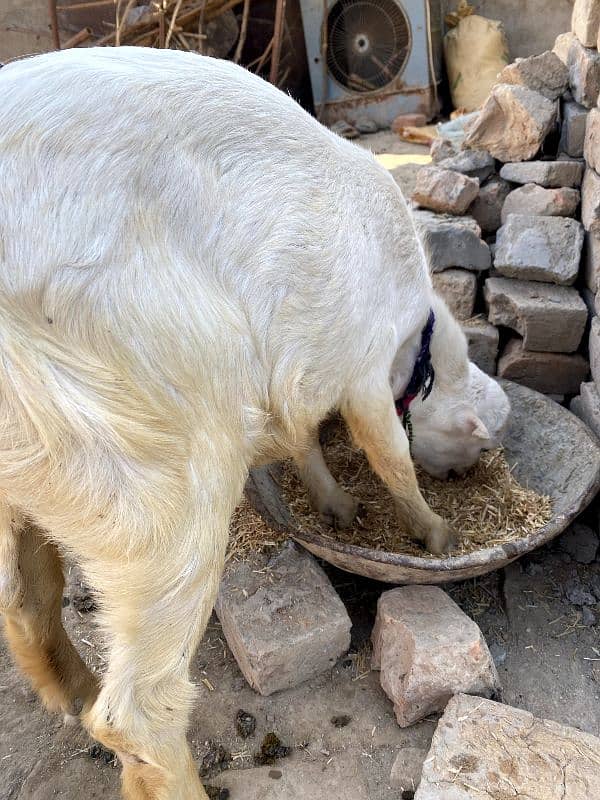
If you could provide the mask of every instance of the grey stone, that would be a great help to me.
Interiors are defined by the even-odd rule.
[[[596,604],[596,598],[577,577],[566,582],[565,587],[565,596],[568,602],[576,606],[587,606]]]
[[[584,237],[583,226],[576,220],[564,217],[541,217],[511,214],[504,225],[498,230],[494,264],[495,270],[503,276],[568,285],[574,283],[578,273]]]
[[[502,209],[506,198],[511,191],[511,185],[500,177],[494,176],[481,186],[478,195],[469,208],[469,213],[477,222],[481,228],[483,234],[494,234],[502,224],[501,217]]]
[[[488,310],[488,317],[491,323],[508,327],[518,332],[523,338],[523,346],[526,350],[570,353],[576,351],[581,341],[587,321],[587,307],[574,288],[529,281],[494,277],[485,281],[484,294]]]
[[[461,323],[461,328],[467,339],[468,345],[469,359],[473,362],[484,372],[490,375],[495,375],[499,343],[499,333],[496,327],[489,322],[484,316],[480,315],[472,318]]]
[[[585,170],[581,191],[581,219],[586,231],[595,231],[600,232],[600,176],[593,168],[589,167]]]
[[[413,800],[471,800],[521,798],[534,800],[589,800],[600,797],[600,740],[591,734],[548,720],[537,718],[527,711],[482,698],[459,694],[451,699],[435,731],[428,756],[424,762],[420,784]]]
[[[376,133],[379,129],[378,124],[372,119],[366,116],[361,116],[353,123],[357,131],[362,134],[371,134]]]
[[[589,606],[584,606],[581,611],[581,622],[584,626],[589,627],[595,626],[597,623],[597,617],[596,615]]]
[[[587,120],[584,144],[584,156],[588,166],[594,169],[597,173],[600,169],[600,109],[594,108],[589,111]]]
[[[580,194],[578,190],[573,188],[561,188],[547,189],[535,184],[527,184],[514,190],[508,194],[502,209],[501,218],[503,224],[510,213],[542,216],[574,216],[580,201]]]
[[[597,292],[600,287],[600,225],[596,230],[586,231],[583,250],[582,261],[582,273],[586,287],[592,292]]]
[[[534,157],[556,121],[557,115],[557,107],[555,102],[549,100],[539,93],[525,87],[506,84],[497,84],[492,89],[477,119],[470,129],[465,139],[465,147],[487,150],[495,158],[505,162],[527,160]]]
[[[571,45],[576,37],[572,32],[567,32],[559,35],[556,39],[553,47],[553,51],[564,64],[568,65],[568,56]]]
[[[583,152],[585,133],[588,111],[585,107],[573,101],[563,101],[562,106],[562,117],[561,132],[558,149],[563,154],[576,158],[582,158]]]
[[[591,321],[588,347],[589,351],[590,369],[593,380],[597,389],[600,391],[600,319],[596,316]]]
[[[475,273],[462,269],[448,269],[431,275],[434,289],[445,301],[456,319],[463,320],[470,318],[473,313],[477,289],[477,279]]]
[[[568,354],[527,351],[523,349],[522,340],[514,339],[508,342],[498,362],[498,375],[521,384],[545,394],[576,394],[580,385],[587,377],[589,370],[588,362],[579,354]]]
[[[600,601],[600,571],[596,569],[591,575],[589,580],[590,588],[596,599],[596,600]]]
[[[584,285],[580,290],[581,297],[585,304],[590,318],[597,316],[596,301],[596,295],[589,289]]]
[[[581,419],[593,432],[600,440],[600,395],[594,382],[582,383],[580,389],[580,395],[576,397],[571,401],[570,408],[571,412]]]
[[[552,51],[547,51],[543,53],[525,58],[518,58],[512,63],[503,68],[496,81],[501,84],[510,84],[521,85],[538,92],[550,100],[555,100],[562,95],[567,88],[569,81],[569,71],[565,63]]]
[[[372,635],[373,645],[372,668],[381,670],[381,686],[393,702],[397,720],[402,727],[406,727],[436,711],[442,710],[451,696],[461,690],[490,696],[499,689],[499,681],[497,672],[484,639],[478,627],[443,590],[436,586],[404,586],[384,592],[379,599],[376,620]]]
[[[484,181],[491,176],[495,169],[495,160],[487,151],[481,150],[463,150],[456,154],[437,162],[439,168],[455,171],[465,175],[469,177],[478,179],[480,183]]]
[[[349,647],[351,622],[344,606],[327,577],[312,556],[292,545],[288,546],[259,569],[249,562],[231,564],[223,577],[215,609],[223,627],[223,632],[241,670],[249,684],[263,695],[290,688],[332,667],[336,661]]]
[[[496,642],[495,642],[490,645],[489,649],[495,664],[497,668],[498,667],[502,666],[505,662],[507,658],[507,653],[506,649]]]
[[[596,104],[600,90],[600,56],[596,49],[585,48],[576,37],[572,41],[569,48],[567,65],[569,69],[569,83],[574,100],[587,108],[591,108]]]
[[[579,523],[575,523],[559,538],[558,545],[563,551],[568,553],[574,561],[583,564],[590,564],[595,560],[599,545],[598,534],[586,525]]]
[[[406,792],[415,791],[419,784],[424,760],[427,755],[427,749],[416,747],[403,747],[399,752],[392,767],[390,777],[390,785],[394,788],[398,788],[401,792],[408,791]]]
[[[600,25],[600,4],[599,0],[575,0],[572,14],[571,27],[572,31],[583,45],[591,48],[596,47],[598,32]]]
[[[583,166],[581,162],[571,160],[549,161],[543,161],[538,160],[524,163],[505,163],[500,171],[500,176],[506,180],[514,183],[523,184],[533,183],[546,188],[569,187],[577,187],[581,185],[583,174]]]
[[[459,215],[464,214],[479,192],[479,181],[452,170],[442,169],[438,166],[428,166],[420,169],[418,173],[414,190],[412,194],[412,200],[425,208],[441,213],[455,214]]]
[[[452,141],[448,139],[444,139],[443,137],[436,137],[433,141],[430,147],[430,155],[433,163],[437,164],[441,161],[452,157],[458,154],[459,151]]]
[[[491,265],[491,258],[489,248],[480,238],[481,229],[471,217],[455,217],[435,214],[427,211],[415,211],[413,214],[417,229],[421,237],[430,268],[433,273],[452,267],[458,267],[478,271],[488,269]]]

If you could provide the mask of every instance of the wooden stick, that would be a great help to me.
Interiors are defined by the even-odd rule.
[[[239,64],[241,59],[243,48],[246,40],[248,23],[250,8],[250,0],[244,0],[244,6],[242,15],[242,19],[239,37],[234,57],[234,63]]]
[[[177,0],[171,18],[165,41],[165,47],[168,48],[173,34],[176,21],[178,15],[182,4],[183,0]]]
[[[273,45],[273,37],[272,37],[263,54],[248,65],[248,69],[255,67],[255,72],[258,73],[264,64],[267,60],[271,52]]]
[[[62,49],[68,49],[73,48],[81,44],[91,38],[93,32],[91,28],[85,27],[80,31],[65,42]]]
[[[160,3],[159,28],[158,48],[164,49],[165,45],[165,15],[164,0]]]
[[[50,18],[50,24],[52,33],[53,45],[56,50],[60,50],[61,48],[57,9],[57,0],[48,0],[48,7]]]
[[[119,14],[120,10],[121,0],[117,0],[116,17],[115,46],[120,46],[122,33],[127,31],[126,21],[130,11],[137,0],[128,0],[127,4],[123,13]]]
[[[208,3],[208,0],[204,0],[201,11],[198,21],[198,54],[204,54],[205,50],[205,41],[207,37],[203,30],[207,3]]]
[[[283,25],[285,16],[286,0],[277,0],[275,12],[275,17],[273,39],[273,46],[269,79],[272,84],[276,85],[278,76],[280,60],[283,29]]]

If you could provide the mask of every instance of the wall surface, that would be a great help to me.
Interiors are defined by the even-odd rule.
[[[48,3],[44,0],[0,0],[0,63],[20,55],[38,53],[52,49],[52,41],[49,22]]]

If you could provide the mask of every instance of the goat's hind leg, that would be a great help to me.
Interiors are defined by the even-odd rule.
[[[62,597],[64,579],[61,560],[55,545],[29,524],[20,524],[13,519],[9,536],[7,526],[12,516],[9,507],[1,506],[3,526],[0,536],[2,542],[0,574],[9,576],[2,598],[6,637],[15,660],[39,695],[48,710],[62,712],[66,719],[76,716],[84,709],[91,706],[97,693],[96,680],[81,659],[68,637],[61,623]]]

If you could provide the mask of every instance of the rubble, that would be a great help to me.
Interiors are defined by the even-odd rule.
[[[600,27],[600,3],[596,0],[575,0],[573,10],[571,24],[572,31],[577,37],[580,42],[586,47],[595,48],[597,43],[598,32]]]
[[[437,167],[458,172],[472,178],[476,179],[481,183],[491,176],[495,170],[495,160],[486,150],[465,150],[437,162]]]
[[[593,292],[597,292],[600,287],[599,277],[600,275],[600,230],[586,232],[583,251],[582,268],[582,272],[586,287]]]
[[[600,318],[594,317],[591,321],[589,340],[589,352],[590,370],[597,389],[600,389]]]
[[[580,394],[572,399],[570,406],[570,410],[584,422],[600,440],[600,394],[593,381],[588,383],[582,383],[580,389]]]
[[[588,110],[583,106],[572,100],[562,102],[562,117],[561,134],[558,147],[559,152],[563,153],[571,157],[578,158],[583,157],[584,142]]]
[[[600,170],[600,109],[595,108],[590,110],[588,114],[584,143],[584,156],[589,168],[593,168],[597,174]]]
[[[452,170],[443,169],[438,166],[428,166],[420,169],[417,175],[416,184],[412,196],[412,200],[423,207],[437,212],[460,215],[465,213],[479,192],[479,181]]]
[[[384,690],[393,702],[398,723],[404,727],[410,725],[431,713],[442,710],[452,695],[461,691],[490,695],[499,689],[499,680],[493,661],[479,628],[444,591],[437,587],[412,585],[390,590],[380,596],[376,621],[372,636],[373,644],[373,669],[381,669],[381,683]]]
[[[581,341],[587,321],[587,307],[574,288],[529,281],[492,277],[485,282],[484,293],[490,322],[513,329],[523,337],[523,346],[525,350],[571,353],[577,350]]]
[[[510,214],[506,222],[497,233],[494,267],[500,275],[528,280],[534,280],[566,285],[573,284],[578,274],[580,257],[583,245],[584,232],[580,223],[574,219],[563,217],[539,217],[531,215]]]
[[[580,194],[578,190],[573,188],[558,188],[548,189],[532,183],[513,190],[507,196],[501,212],[501,222],[505,223],[509,214],[520,214],[542,216],[564,216],[573,217],[579,205],[580,199]]]
[[[434,139],[430,148],[430,155],[433,163],[437,164],[441,161],[452,157],[458,154],[458,151],[451,140],[440,137]]]
[[[510,184],[498,176],[494,176],[481,186],[478,194],[469,209],[469,213],[479,225],[483,234],[494,234],[502,224],[501,215],[505,200],[512,188]]]
[[[581,190],[581,217],[584,228],[588,231],[594,230],[600,233],[600,175],[593,169],[588,167],[585,172]]]
[[[584,47],[575,36],[569,47],[567,62],[569,69],[569,83],[574,100],[587,108],[592,108],[596,104],[600,90],[600,55],[597,50]]]
[[[588,361],[579,354],[567,354],[551,352],[537,352],[524,350],[521,339],[512,339],[507,344],[498,362],[498,376],[523,384],[542,393],[559,395],[568,394],[576,394],[581,383],[586,379],[589,369]]]
[[[477,278],[472,272],[461,269],[448,269],[431,275],[434,289],[445,301],[456,319],[465,320],[471,317],[474,309],[477,289]]]
[[[486,699],[459,694],[450,700],[434,734],[430,750],[423,766],[420,784],[413,800],[468,800],[478,798],[529,798],[537,800],[589,800],[600,796],[600,740],[592,735],[552,721],[536,718],[529,712]]]
[[[459,267],[477,271],[489,269],[491,265],[491,257],[488,245],[480,239],[481,230],[475,220],[469,217],[454,217],[447,215],[439,215],[429,211],[417,211],[412,214],[421,236],[431,271],[436,272],[452,267]]]
[[[501,84],[521,85],[538,92],[549,100],[555,100],[562,95],[569,85],[569,71],[565,63],[551,50],[544,53],[526,58],[518,58],[512,63],[503,68],[498,77],[497,82]]]
[[[553,161],[541,161],[537,160],[524,163],[507,163],[500,169],[500,176],[506,180],[514,183],[523,184],[533,183],[546,188],[569,187],[579,187],[582,181],[584,170],[582,162],[569,160]]]
[[[556,103],[526,87],[507,84],[497,84],[492,90],[478,117],[465,139],[465,147],[486,150],[495,158],[505,162],[512,161],[524,161],[533,157],[537,152],[556,121],[557,113]]]
[[[499,340],[499,333],[496,327],[489,322],[484,316],[479,315],[461,323],[461,328],[467,339],[468,345],[469,358],[485,373],[493,376],[496,372],[496,362],[498,354]]]
[[[249,684],[262,695],[294,687],[313,676],[331,668],[349,646],[351,623],[345,608],[327,577],[313,557],[290,544],[260,569],[248,561],[231,564],[223,577],[215,609],[223,628],[223,632],[241,670]]]

